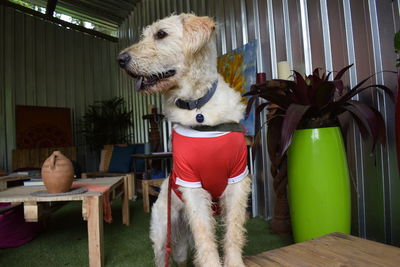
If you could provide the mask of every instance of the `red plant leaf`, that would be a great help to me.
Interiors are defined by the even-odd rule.
[[[339,71],[334,78],[334,80],[340,80],[343,75],[344,75],[347,70],[351,68],[354,64],[350,64]]]
[[[356,121],[358,128],[360,131],[362,138],[367,139],[369,135],[368,131],[365,127],[363,123],[364,122],[361,122],[359,118],[353,115],[354,116],[352,116],[355,121]],[[349,112],[351,112],[350,110]]]
[[[292,87],[293,92],[296,99],[299,103],[299,104],[308,105],[310,102],[308,96],[308,87],[304,78],[301,74],[295,71],[293,71],[295,75],[296,83],[296,85]]]
[[[252,108],[254,101],[259,97],[257,96],[252,96],[248,101],[246,108],[245,115],[245,119],[247,119],[252,109]]]
[[[343,95],[337,102],[343,103],[351,99],[351,98],[361,92],[358,91],[358,90],[364,83],[372,77],[375,75],[372,75],[368,77],[359,82],[356,86],[351,89],[350,90],[350,91]]]
[[[354,96],[369,88],[377,88],[381,89],[386,93],[387,93],[391,100],[394,102],[394,95],[390,88],[387,87],[387,86],[375,84],[373,85],[372,85],[356,89],[355,91],[353,87],[353,89],[337,101],[343,103],[349,100]]]
[[[319,73],[319,69],[321,68],[315,68],[313,72],[312,76],[320,77]]]
[[[322,80],[327,81],[328,81],[330,76],[331,76],[332,72],[328,72],[327,76],[325,72],[323,75],[323,76]]]
[[[385,129],[384,122],[382,117],[377,115],[377,114],[373,108],[359,101],[352,100],[347,102],[349,104],[342,107],[351,112],[351,114],[358,119],[357,123],[361,122],[364,127],[365,127],[372,138],[373,142],[372,151],[374,150],[377,140],[382,141],[382,138],[384,138],[384,132],[381,131]]]
[[[385,145],[386,143],[386,132],[385,121],[381,113],[376,109],[372,107],[371,106],[371,110],[375,113],[377,117],[378,129],[380,133],[379,132],[380,141],[379,139],[377,140],[381,142],[381,144]]]
[[[322,83],[323,85],[323,80],[318,76],[318,71],[316,70],[318,69],[314,70],[314,74],[308,76],[308,80],[310,81],[310,85],[308,88],[308,99],[310,99],[312,104],[312,105],[317,106],[319,105],[315,102],[316,100],[315,98],[318,90],[321,89]],[[315,75],[316,73],[317,75]]]
[[[262,112],[263,109],[267,107],[267,106],[271,104],[271,102],[267,102],[260,104],[256,109],[256,113],[258,114]]]
[[[360,129],[360,131],[362,134],[362,136],[366,138],[368,136],[365,131],[366,130],[371,137],[372,135],[371,129],[369,126],[368,120],[367,120],[362,112],[353,105],[347,105],[343,106],[343,108],[351,113],[353,117],[356,121]]]
[[[336,80],[332,81],[333,83],[337,89],[338,95],[341,96],[343,92],[344,86],[343,81],[341,80]]]
[[[371,85],[364,88],[358,90],[364,90],[370,88],[377,88],[381,89],[390,97],[391,101],[395,102],[395,96],[391,89],[384,85],[374,84],[375,85]]]
[[[319,109],[327,105],[333,101],[333,99],[335,91],[335,87],[333,83],[329,82],[322,82],[315,88],[314,92],[313,105]]]
[[[285,115],[282,126],[281,145],[281,156],[286,152],[291,142],[294,131],[295,131],[304,115],[310,107],[309,105],[302,105],[293,103],[291,104],[290,104],[285,114]]]

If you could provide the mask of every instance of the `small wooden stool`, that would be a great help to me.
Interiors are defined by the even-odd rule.
[[[166,179],[164,178],[161,179],[146,180],[142,180],[142,187],[143,203],[143,207],[145,212],[148,213],[150,212],[150,204],[149,195],[158,196],[159,192],[152,187],[161,187],[162,182]]]

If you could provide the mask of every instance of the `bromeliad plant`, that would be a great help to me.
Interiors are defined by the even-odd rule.
[[[256,108],[257,114],[272,103],[275,107],[275,112],[270,121],[277,117],[284,116],[281,125],[280,155],[282,156],[287,150],[291,142],[292,137],[296,129],[318,128],[323,127],[338,126],[339,123],[338,116],[345,112],[349,112],[355,120],[363,137],[370,135],[373,140],[373,149],[377,141],[385,143],[385,126],[383,118],[379,111],[372,107],[360,101],[351,99],[368,88],[376,88],[381,89],[389,95],[392,100],[395,97],[389,88],[383,85],[376,84],[364,86],[365,84],[373,75],[368,77],[349,90],[345,90],[342,77],[353,65],[349,65],[338,72],[332,81],[329,79],[333,72],[323,73],[320,76],[319,69],[315,69],[313,74],[304,77],[294,70],[294,81],[280,80],[273,80],[260,84],[253,85],[250,91],[244,96],[252,96],[248,101],[248,112],[255,100],[260,97],[268,101],[268,102],[261,104]]]
[[[380,113],[374,108],[352,98],[368,88],[374,88],[381,89],[393,99],[393,93],[384,85],[364,85],[372,76],[365,79],[349,90],[345,90],[342,78],[351,65],[338,72],[334,78],[330,80],[332,73],[319,73],[318,68],[310,75],[304,77],[297,72],[294,72],[294,81],[274,80],[252,86],[252,90],[247,95],[253,96],[249,99],[248,110],[258,96],[269,101],[258,106],[256,111],[258,115],[266,106],[270,111],[268,115],[268,133],[267,140],[273,178],[274,187],[278,200],[290,208],[290,218],[294,241],[301,242],[326,234],[334,232],[350,233],[351,223],[351,200],[349,176],[345,152],[339,127],[339,114],[350,113],[358,125],[362,136],[371,135],[373,140],[373,149],[377,141],[384,143],[385,139],[385,128],[384,121]],[[277,212],[278,204],[274,214],[280,214],[287,211],[285,206],[282,212]],[[290,197],[286,203],[286,188]],[[295,134],[296,129],[307,129],[299,131]],[[290,152],[286,152],[290,144]],[[272,167],[277,168],[273,172]]]

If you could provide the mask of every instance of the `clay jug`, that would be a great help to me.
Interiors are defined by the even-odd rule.
[[[45,185],[48,192],[51,193],[61,193],[68,192],[70,189],[73,181],[74,169],[71,161],[66,157],[59,151],[54,151],[51,156],[44,161],[41,171],[42,179]]]

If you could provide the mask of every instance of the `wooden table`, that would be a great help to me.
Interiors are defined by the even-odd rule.
[[[132,154],[132,157],[135,159],[141,159],[145,160],[145,172],[149,171],[148,170],[148,160],[171,160],[172,158],[173,153],[171,152],[152,152],[154,153],[146,154]],[[133,161],[133,171],[136,172],[136,168],[135,161]]]
[[[146,213],[150,213],[150,201],[149,196],[151,195],[155,196],[159,193],[151,187],[160,187],[165,178],[157,179],[147,179],[151,177],[145,177],[143,178],[145,179],[138,179],[138,182],[141,182],[142,193],[143,199],[143,208]],[[171,160],[173,155],[172,152],[159,152],[161,153],[141,154],[134,154],[131,156],[135,159],[144,159],[145,161],[145,172],[144,176],[148,171],[148,160],[158,160],[156,159],[165,160]],[[136,169],[135,162],[134,164],[133,162],[133,166],[134,172]]]
[[[333,233],[316,239],[269,251],[253,256],[249,256],[245,258],[245,263],[248,267],[271,266],[348,266],[391,266],[396,267],[400,266],[400,248],[368,240],[353,236],[340,233]]]
[[[0,192],[0,203],[8,202],[15,203],[22,202],[24,206],[24,212],[25,220],[31,222],[36,222],[40,217],[43,205],[50,202],[71,201],[82,201],[82,217],[87,221],[89,256],[89,266],[95,267],[104,265],[103,245],[103,195],[98,192],[87,192],[80,194],[47,197],[41,196],[32,196],[31,193],[35,191],[46,190],[44,186],[20,186],[10,188],[4,191]],[[122,195],[123,201],[122,209],[123,211],[123,223],[129,226],[129,218],[128,181],[128,176],[112,177],[92,179],[81,179],[75,183],[110,186],[110,198],[112,199]]]
[[[27,180],[28,178],[29,180],[28,175],[7,175],[5,176],[0,176],[0,191],[7,189],[7,182],[14,181],[23,180]]]

